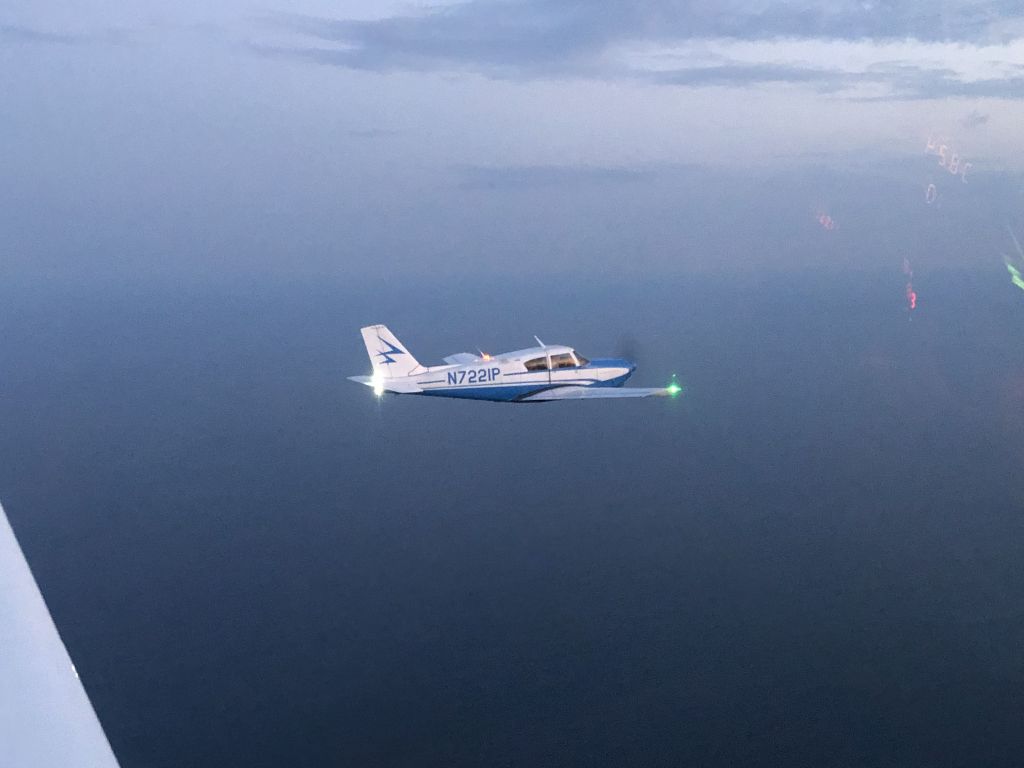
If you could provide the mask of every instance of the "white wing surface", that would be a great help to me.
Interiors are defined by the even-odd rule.
[[[668,388],[624,388],[585,386],[568,386],[546,390],[531,396],[523,398],[523,402],[551,401],[562,400],[589,399],[631,398],[637,398],[657,396],[673,396],[673,391]]]
[[[444,362],[450,365],[463,365],[475,363],[483,360],[480,356],[469,353],[461,352],[463,353],[456,353],[443,358]]]
[[[117,768],[118,764],[4,513],[0,506],[0,766],[43,768]]]

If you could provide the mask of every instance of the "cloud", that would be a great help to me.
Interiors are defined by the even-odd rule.
[[[73,44],[83,41],[80,36],[53,33],[18,25],[0,24],[0,44]]]
[[[852,97],[913,99],[958,95],[1021,97],[1012,62],[1024,57],[1024,38],[1007,38],[1008,20],[1015,11],[1012,3],[990,4],[983,10],[971,2],[947,2],[940,10],[903,3],[842,2],[825,9],[809,4],[772,2],[753,4],[730,0],[716,5],[650,0],[608,7],[564,0],[477,0],[416,13],[369,20],[329,19],[295,15],[276,17],[277,28],[293,37],[285,44],[259,44],[254,48],[263,54],[293,57],[345,68],[376,71],[467,71],[495,78],[552,78],[631,79],[682,86],[738,86],[763,83],[800,84],[836,94],[853,88]],[[867,85],[875,89],[867,95],[859,91]]]
[[[31,45],[56,45],[71,46],[97,44],[121,45],[129,42],[129,35],[125,30],[113,28],[101,29],[90,33],[74,32],[53,32],[27,26],[6,24],[0,23],[0,46]]]
[[[990,116],[986,113],[982,113],[977,110],[972,110],[961,120],[961,124],[968,128],[974,128],[986,124],[989,120]]]
[[[751,64],[734,63],[661,71],[651,77],[657,83],[697,87],[712,86],[741,86],[765,84],[783,84],[808,86],[820,93],[836,94],[858,101],[896,100],[903,101],[950,97],[1024,99],[1024,77],[990,78],[967,81],[960,79],[956,71],[948,69],[930,69],[906,62],[887,62],[871,67],[868,71],[852,72],[835,69],[795,66],[778,63]],[[988,116],[971,113],[964,121],[965,126],[974,127],[987,122]]]
[[[605,26],[607,21],[586,12],[578,5],[529,0],[521,3],[503,2],[472,2],[419,14],[372,20],[338,20],[301,16],[281,16],[276,20],[289,31],[325,42],[331,46],[296,46],[289,51],[316,61],[352,68],[385,71],[404,69],[425,70],[459,68],[482,70],[496,76],[574,70],[580,64],[599,54],[614,32]]]
[[[344,132],[346,136],[356,139],[374,139],[391,137],[401,135],[401,132],[393,129],[374,127],[361,129],[351,129]]]
[[[780,63],[750,64],[732,62],[711,66],[704,66],[663,71],[651,76],[654,81],[665,84],[692,86],[723,86],[771,83],[812,84],[822,91],[834,91],[853,84],[855,78],[839,70],[789,66]]]
[[[652,177],[653,171],[642,169],[580,165],[515,165],[511,166],[462,166],[457,169],[462,178],[461,187],[468,189],[530,189],[578,186],[592,187],[601,184],[619,184],[643,181]]]
[[[348,64],[362,68],[447,67],[462,61],[481,67],[516,67],[528,71],[540,66],[570,71],[610,46],[628,40],[671,41],[722,38],[757,40],[784,38],[895,41],[911,39],[927,42],[984,42],[992,39],[1021,10],[1013,2],[990,3],[982,10],[973,2],[945,2],[941,6],[894,2],[835,2],[823,8],[821,3],[777,2],[754,3],[732,0],[711,4],[665,0],[647,0],[618,4],[592,4],[569,0],[477,0],[450,6],[436,7],[419,13],[368,20],[329,19],[304,16],[281,16],[278,20],[295,31],[344,46]]]
[[[1002,78],[989,78],[966,81],[959,78],[949,71],[904,68],[902,72],[894,74],[890,81],[892,93],[878,98],[889,100],[914,100],[956,97],[969,98],[981,98],[1024,99],[1024,77]]]

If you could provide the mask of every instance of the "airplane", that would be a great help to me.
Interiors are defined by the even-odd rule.
[[[538,346],[495,355],[459,353],[444,357],[444,365],[423,367],[385,325],[371,325],[360,329],[373,369],[372,376],[350,376],[350,380],[371,387],[378,398],[385,393],[419,395],[516,403],[608,398],[632,398],[679,395],[683,388],[674,380],[665,388],[627,388],[623,385],[636,369],[636,364],[619,358],[587,359],[568,346],[544,344],[535,336]]]

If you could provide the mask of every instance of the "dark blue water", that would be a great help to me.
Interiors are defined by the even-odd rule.
[[[10,283],[3,290],[0,398],[0,495],[123,766],[419,765],[1020,765],[1024,750],[1024,301],[996,264],[989,271],[916,274],[920,307],[908,323],[901,273],[783,273],[622,282],[575,275],[550,281],[381,283],[322,280],[112,284]],[[533,333],[597,357],[626,346],[640,359],[636,385],[662,385],[676,372],[687,389],[683,399],[518,406],[412,398],[375,399],[343,377],[369,369],[357,328],[385,321],[424,363],[456,351],[529,346]]]

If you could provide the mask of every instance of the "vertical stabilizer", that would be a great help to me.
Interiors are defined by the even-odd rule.
[[[374,325],[360,329],[373,367],[374,374],[387,378],[407,376],[422,368],[418,362],[385,325]]]

